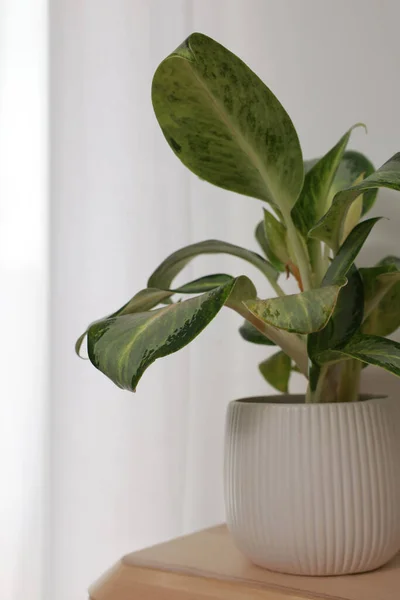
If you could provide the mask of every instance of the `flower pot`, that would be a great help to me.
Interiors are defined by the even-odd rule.
[[[393,398],[369,399],[348,403],[305,404],[302,396],[279,396],[270,398],[251,398],[230,403],[227,416],[225,455],[225,495],[228,526],[238,548],[254,563],[271,570],[294,574],[315,575],[338,575],[374,570],[387,562],[400,550],[400,401]]]

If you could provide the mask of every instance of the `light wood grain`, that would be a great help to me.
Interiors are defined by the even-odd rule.
[[[126,556],[90,589],[91,600],[285,600],[400,600],[400,556],[382,569],[367,574],[329,578],[316,578],[292,576],[270,572],[252,565],[234,546],[227,530],[223,525],[184,537]]]

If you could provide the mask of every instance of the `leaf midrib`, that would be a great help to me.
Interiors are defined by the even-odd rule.
[[[155,321],[165,315],[170,309],[174,308],[175,305],[171,305],[154,311],[154,315],[149,315],[147,320],[138,328],[131,339],[126,345],[120,356],[118,363],[119,363],[118,374],[120,379],[122,380],[122,372],[124,361],[126,356],[130,354],[132,347],[148,328],[149,327],[154,324]],[[136,316],[138,316],[146,313],[136,313]],[[128,316],[135,316],[133,315],[125,315]]]
[[[238,143],[239,147],[248,155],[256,168],[267,191],[267,196],[270,196],[277,206],[280,206],[276,199],[276,195],[273,191],[267,171],[264,168],[262,162],[242,134],[233,125],[229,114],[221,103],[215,98],[206,85],[203,80],[192,66],[192,62],[183,57],[179,57],[194,76],[207,96],[210,100],[216,111],[219,116]],[[196,56],[192,49],[192,55],[196,61]],[[285,208],[289,210],[290,206]]]

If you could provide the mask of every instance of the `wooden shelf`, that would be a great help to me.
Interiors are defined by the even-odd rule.
[[[89,597],[94,600],[303,600],[400,600],[400,555],[385,567],[374,572],[358,575],[314,578],[273,573],[252,565],[235,547],[225,526],[219,526],[128,555],[91,587]]]

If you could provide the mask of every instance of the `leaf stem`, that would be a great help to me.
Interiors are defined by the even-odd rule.
[[[326,271],[325,265],[322,254],[321,244],[318,240],[310,239],[307,245],[313,272],[313,279],[314,287],[319,287],[322,281]]]
[[[290,212],[286,212],[282,214],[287,228],[288,237],[293,250],[300,273],[304,292],[312,288],[312,286],[309,259],[308,260],[307,252],[305,248],[298,232],[296,229],[290,214]]]
[[[318,369],[318,380],[314,391],[309,383],[306,395],[306,402],[311,403],[317,403],[336,402],[337,400],[335,391],[336,387],[333,380],[333,374],[331,369],[331,365],[326,364],[319,368]]]
[[[305,343],[300,337],[293,333],[289,333],[285,331],[276,328],[260,320],[252,313],[248,310],[243,302],[237,303],[231,303],[229,301],[225,305],[234,310],[252,324],[255,328],[281,348],[295,363],[298,367],[300,372],[308,379],[308,357]]]
[[[286,295],[284,291],[281,287],[277,282],[278,281],[271,280],[271,279],[267,277],[267,278],[269,282],[273,288],[277,295],[281,297]]]

